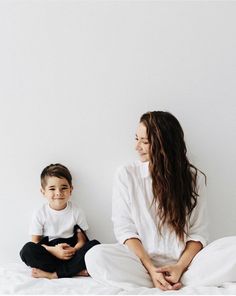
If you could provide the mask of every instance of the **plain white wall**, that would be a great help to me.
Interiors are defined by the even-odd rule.
[[[154,110],[168,110],[177,116],[184,129],[191,161],[208,175],[207,193],[209,204],[210,231],[212,240],[227,235],[236,235],[235,197],[236,105],[235,101],[236,95],[235,81],[236,75],[236,3],[224,1],[98,1],[7,1],[0,1],[0,161],[1,165],[0,176],[0,238],[0,262],[10,262],[19,261],[18,251],[28,239],[28,225],[33,209],[43,203],[39,190],[39,176],[43,168],[50,163],[60,162],[69,167],[74,177],[74,200],[85,210],[90,226],[89,234],[103,242],[114,242],[111,220],[111,202],[112,180],[116,167],[136,158],[134,139],[137,124],[142,113]]]

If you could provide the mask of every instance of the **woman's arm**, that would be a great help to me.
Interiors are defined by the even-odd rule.
[[[187,269],[189,265],[195,256],[203,247],[201,242],[197,241],[188,241],[184,250],[179,260],[176,264],[171,265],[167,265],[157,269],[159,273],[160,271],[164,274],[167,281],[174,284],[175,283],[179,282],[180,279],[182,275]]]
[[[187,269],[192,260],[195,256],[203,247],[201,242],[197,241],[188,241],[186,244],[186,246],[177,264],[182,267],[183,272]]]
[[[158,272],[156,267],[153,265],[152,261],[145,250],[140,240],[136,238],[129,238],[131,239],[127,239],[124,243],[128,246],[130,250],[134,252],[138,258],[139,258],[143,265],[150,275],[154,285],[154,287],[159,288],[164,291],[169,290],[175,290],[180,288],[182,286],[178,283],[170,284],[165,278],[162,272]]]
[[[154,267],[154,266],[150,258],[144,248],[140,240],[136,238],[130,238],[125,241],[124,244],[128,246],[129,249],[135,253],[138,258],[139,258],[146,269],[148,271]]]

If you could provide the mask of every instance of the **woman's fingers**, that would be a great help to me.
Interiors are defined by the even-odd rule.
[[[177,290],[181,288],[182,286],[182,284],[176,280],[175,276],[170,274],[170,270],[172,269],[167,266],[166,266],[164,267],[163,267],[156,269],[156,273],[154,273],[153,282],[155,287],[156,287],[164,291],[171,290]],[[162,272],[159,272],[159,270],[162,270]]]
[[[177,283],[176,283],[171,287],[175,290],[179,290],[182,286],[183,285],[179,282]]]
[[[166,274],[170,274],[170,273],[172,270],[171,266],[165,266],[157,268],[157,270],[155,271]]]
[[[156,280],[158,287],[162,289],[163,290],[171,290],[172,288],[171,284],[166,280],[165,279],[162,273],[159,273],[158,275],[158,279],[157,277]]]

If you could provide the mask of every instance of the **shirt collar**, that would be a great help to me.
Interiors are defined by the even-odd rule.
[[[149,162],[142,162],[140,161],[141,176],[144,178],[149,177],[150,177],[149,164]]]

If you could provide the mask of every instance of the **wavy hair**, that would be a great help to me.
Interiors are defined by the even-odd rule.
[[[184,240],[188,219],[197,203],[198,192],[197,181],[198,172],[203,174],[206,182],[206,175],[190,163],[187,157],[187,150],[184,138],[184,133],[179,122],[171,113],[162,111],[154,111],[143,114],[140,119],[140,123],[144,124],[147,130],[147,137],[150,145],[149,150],[149,168],[152,179],[153,203],[155,203],[157,211],[156,213],[160,220],[158,227],[160,232],[163,225],[166,224],[174,231],[180,240]]]

